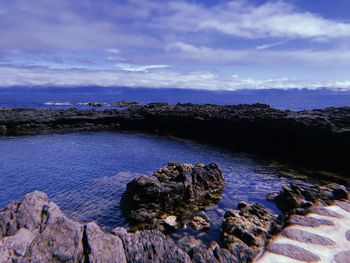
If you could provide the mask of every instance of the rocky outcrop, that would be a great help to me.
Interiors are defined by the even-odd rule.
[[[348,191],[345,186],[336,184],[329,184],[324,186],[312,185],[304,185],[292,183],[290,185],[283,187],[279,193],[273,193],[268,195],[268,199],[273,202],[275,202],[278,207],[282,212],[291,214],[298,213],[306,213],[311,211],[309,208],[316,205],[330,205],[336,200],[348,199],[349,195]]]
[[[152,260],[152,262],[169,262],[176,258],[176,262],[190,262],[189,256],[179,248],[169,239],[159,232],[148,232],[128,234],[125,229],[121,229],[113,234],[102,231],[95,223],[81,224],[66,217],[61,211],[56,204],[50,201],[45,193],[35,191],[26,195],[24,199],[18,202],[13,203],[0,212],[0,262],[117,262],[144,262],[148,260]]]
[[[185,252],[175,245],[175,243],[164,236],[165,235],[158,231],[147,231],[137,232],[134,234],[130,234],[123,228],[117,228],[112,231],[116,235],[122,240],[126,251],[127,261],[130,262],[191,262],[190,257]]]
[[[170,105],[162,103],[153,103],[145,105],[135,104],[121,110],[78,110],[74,109],[66,110],[34,109],[0,109],[0,134],[18,134],[54,131],[123,129],[147,131],[212,142],[229,147],[234,147],[250,152],[272,156],[281,160],[297,161],[307,165],[314,165],[318,168],[344,170],[348,169],[347,157],[350,153],[350,107],[332,108],[297,112],[274,109],[262,104],[228,106],[184,104]],[[118,105],[126,106],[125,102]]]
[[[237,210],[233,210],[227,211],[225,215],[221,233],[221,238],[225,248],[241,262],[251,262],[255,257],[261,253],[268,241],[268,239],[280,229],[279,222],[276,216],[275,216],[267,209],[262,205],[258,204],[248,205],[244,203],[239,205]]]
[[[216,164],[212,164],[206,165],[202,164],[198,164],[194,166],[189,164],[169,163],[167,166],[159,170],[151,176],[142,176],[128,183],[127,188],[121,199],[121,205],[126,217],[133,223],[140,223],[150,221],[164,213],[169,212],[173,212],[183,205],[187,205],[192,202],[198,202],[216,199],[221,193],[224,187],[225,182],[221,172]]]

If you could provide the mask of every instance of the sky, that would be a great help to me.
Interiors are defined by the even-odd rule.
[[[326,88],[350,90],[350,0],[234,0],[230,1],[208,0],[184,0],[176,1],[154,0],[0,0],[0,87],[23,86],[83,86],[177,88],[182,88],[223,90],[277,88]]]

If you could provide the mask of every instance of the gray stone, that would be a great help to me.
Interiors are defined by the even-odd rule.
[[[87,249],[86,250],[88,261],[90,263],[106,262],[111,263],[119,263],[127,262],[126,259],[123,244],[120,238],[114,235],[109,234],[104,232],[94,223],[90,223],[85,226],[85,236],[84,240]]]
[[[127,233],[125,229],[119,228],[114,228],[113,233],[119,237],[123,242],[126,253],[127,262],[153,262],[157,263],[166,262],[191,262],[189,255],[177,246],[176,246],[174,242],[159,231],[145,231],[133,233]]]
[[[348,230],[345,234],[346,239],[349,241],[350,241],[350,230]]]
[[[268,248],[267,250],[272,253],[285,256],[294,259],[305,262],[316,262],[321,260],[321,258],[313,253],[307,250],[297,246],[289,244],[277,243],[272,243]]]
[[[209,229],[210,225],[203,217],[198,216],[194,216],[189,224],[193,229],[198,231],[199,230],[205,230]]]
[[[350,250],[346,251],[344,251],[339,253],[334,256],[334,261],[337,263],[350,263]]]
[[[312,207],[311,210],[312,213],[318,214],[324,216],[339,218],[343,218],[344,217],[340,214],[336,212],[330,210],[323,207]]]
[[[67,218],[54,203],[50,203],[46,209],[46,211],[48,218],[42,226],[40,231],[29,247],[25,257],[29,259],[33,262],[48,262],[52,261],[63,262],[67,261],[70,262],[77,262],[83,260],[83,246],[82,242],[83,234],[83,226],[79,223]]]
[[[316,218],[303,216],[297,215],[292,215],[288,221],[289,224],[296,225],[306,226],[313,227],[318,227],[323,225],[327,225],[331,226],[335,225],[332,221],[324,219],[320,219]]]
[[[292,228],[294,229],[286,228],[281,234],[285,237],[301,242],[315,244],[325,246],[331,246],[336,244],[332,239],[322,236],[305,231],[298,229]]]
[[[336,201],[336,204],[341,208],[346,211],[350,213],[350,202],[348,201],[344,202],[346,201]]]

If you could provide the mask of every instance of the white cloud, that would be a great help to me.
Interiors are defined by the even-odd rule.
[[[252,39],[265,38],[282,38],[293,39],[297,38],[319,40],[332,39],[350,36],[350,23],[343,22],[327,19],[312,13],[299,10],[292,5],[282,1],[267,2],[261,5],[253,5],[246,1],[232,1],[232,2],[221,4],[211,7],[207,7],[199,5],[180,2],[170,3],[168,6],[171,15],[167,14],[166,16],[156,18],[158,22],[157,26],[161,27],[162,25],[179,31],[185,31],[190,32],[210,30],[233,36]]]
[[[159,69],[161,69],[169,67],[168,65],[137,65],[131,64],[119,63],[113,66],[123,71],[138,72],[146,72],[150,70]]]
[[[287,78],[259,79],[239,77],[238,75],[224,76],[208,71],[198,71],[184,72],[172,70],[146,71],[114,71],[84,70],[65,70],[42,68],[22,68],[0,67],[0,87],[21,86],[89,86],[89,85],[111,87],[123,86],[128,87],[163,88],[190,88],[195,89],[218,90],[254,89],[275,88],[283,89],[296,88],[312,88],[310,89],[325,88],[350,90],[350,80],[317,82],[312,82],[296,80],[291,80]]]
[[[282,50],[276,51],[268,50],[268,48],[235,50],[204,47],[203,46],[199,47],[186,43],[180,42],[175,42],[168,45],[165,49],[169,52],[175,52],[174,59],[181,60],[193,63],[207,63],[230,64],[248,64],[246,63],[257,65],[299,65],[315,67],[333,66],[350,66],[350,49],[313,50],[311,49],[289,50]]]
[[[277,41],[279,42],[275,42],[273,43],[260,45],[256,47],[257,50],[261,50],[268,49],[278,46],[282,45],[288,42],[289,41]]]

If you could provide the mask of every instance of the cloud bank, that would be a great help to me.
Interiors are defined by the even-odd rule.
[[[58,1],[44,0],[14,0],[0,2],[0,86],[17,85],[80,85],[141,86],[222,89],[274,87],[291,88],[298,87],[311,87],[350,88],[347,70],[350,66],[350,24],[347,20],[334,18],[325,11],[312,12],[302,0],[287,1],[269,0],[198,1],[172,0],[168,1],[152,0],[127,0],[123,1],[103,0],[98,1],[90,0],[78,1],[62,0]],[[240,78],[231,78],[235,73],[245,77]],[[344,9],[350,6],[345,3]],[[335,8],[333,4],[329,9]]]

